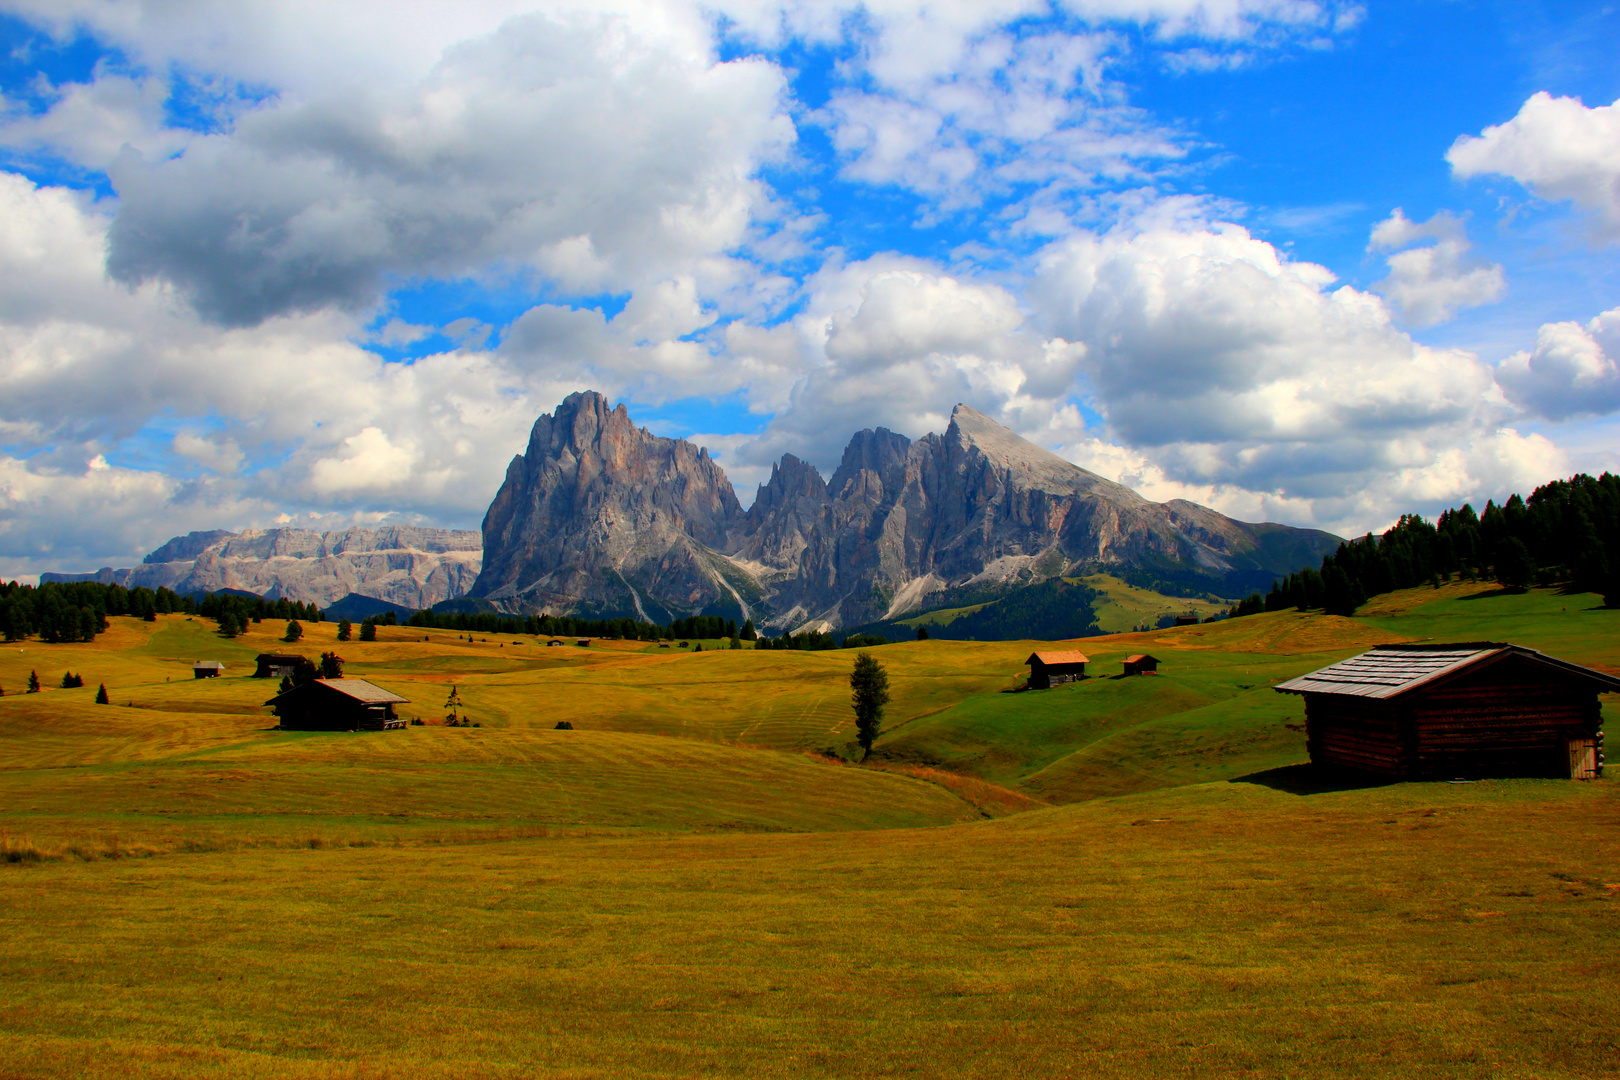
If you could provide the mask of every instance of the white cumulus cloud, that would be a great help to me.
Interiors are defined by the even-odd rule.
[[[1378,223],[1372,231],[1369,249],[1388,251],[1389,276],[1375,285],[1394,305],[1408,324],[1426,328],[1448,320],[1459,310],[1493,302],[1501,298],[1507,289],[1502,266],[1473,259],[1463,220],[1447,212],[1438,212],[1426,222],[1413,222],[1397,207],[1390,217]]]
[[[1620,411],[1620,317],[1620,307],[1600,314],[1584,325],[1571,321],[1544,324],[1538,330],[1534,349],[1513,354],[1498,366],[1497,378],[1514,402],[1534,413],[1557,421],[1579,415],[1602,415]]]
[[[1551,201],[1567,200],[1594,214],[1597,234],[1609,240],[1620,240],[1620,100],[1606,106],[1588,107],[1576,98],[1555,97],[1544,91],[1532,95],[1511,120],[1487,128],[1478,136],[1461,136],[1445,155],[1456,176],[1465,178],[1486,175],[1505,175],[1528,187],[1538,196]]]

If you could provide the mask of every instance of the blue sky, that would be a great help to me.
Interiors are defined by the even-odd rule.
[[[880,424],[914,437],[943,428],[960,400],[1076,462],[1158,498],[1187,497],[1240,517],[1351,532],[1619,464],[1620,260],[1620,6],[1601,3],[1341,2],[1337,0],[1097,0],[836,4],[725,2],[353,4],[314,13],[303,5],[0,0],[0,574],[127,564],[178,531],[294,524],[323,528],[397,521],[475,528],[534,419],[574,389],[599,388],[654,430],[708,444],[747,500],[786,451],[830,471],[852,431]]]

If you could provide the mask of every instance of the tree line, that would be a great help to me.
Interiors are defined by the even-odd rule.
[[[158,614],[195,611],[195,603],[165,588],[154,590],[143,587],[128,589],[120,585],[95,582],[48,582],[37,586],[0,582],[0,630],[7,641],[18,641],[37,634],[43,641],[51,643],[87,642],[106,629],[108,616],[136,616],[153,622]]]
[[[1433,524],[1416,515],[1405,515],[1387,532],[1344,542],[1324,559],[1320,569],[1306,568],[1278,580],[1267,594],[1254,593],[1232,608],[1233,617],[1294,608],[1348,616],[1373,596],[1450,579],[1495,580],[1505,588],[1565,584],[1571,591],[1601,593],[1607,606],[1620,606],[1620,478],[1606,472],[1596,478],[1584,474],[1538,486],[1527,500],[1516,493],[1499,506],[1492,500],[1478,515],[1469,504],[1443,512]]]

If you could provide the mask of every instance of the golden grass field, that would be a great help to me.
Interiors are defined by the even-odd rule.
[[[1460,584],[1381,597],[1355,620],[1288,613],[1079,643],[1106,677],[1129,652],[1154,652],[1165,674],[1014,694],[1033,643],[920,642],[878,648],[895,692],[877,752],[863,767],[813,752],[849,753],[848,653],[688,651],[612,642],[549,649],[531,639],[381,627],[377,643],[335,643],[332,624],[308,625],[298,652],[338,649],[351,673],[401,693],[426,725],[377,733],[280,733],[263,705],[275,685],[248,677],[256,652],[282,649],[279,623],[226,642],[205,621],[120,619],[92,645],[4,645],[0,663],[0,1077],[1219,1076],[1620,1077],[1620,804],[1614,780],[1332,786],[1305,767],[1299,702],[1268,687],[1381,641],[1507,639],[1613,671],[1620,665],[1620,612],[1597,610],[1595,598]],[[480,727],[437,724],[452,682]],[[49,687],[72,669],[86,687],[20,695],[30,669]],[[224,661],[225,679],[191,680],[196,659]]]

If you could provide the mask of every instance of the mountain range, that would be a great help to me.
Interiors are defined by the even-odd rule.
[[[43,573],[41,581],[94,580],[126,586],[166,587],[183,594],[234,589],[326,607],[354,593],[415,610],[467,593],[479,574],[482,550],[477,531],[392,526],[375,529],[354,528],[328,532],[288,528],[232,532],[221,530],[194,532],[172,539],[145,557],[140,566],[127,569],[104,568],[92,574]]]
[[[702,446],[650,433],[595,391],[573,394],[534,423],[525,451],[513,458],[483,522],[482,532],[399,526],[326,532],[288,528],[196,532],[173,538],[131,569],[42,575],[42,580],[96,580],[189,593],[234,589],[328,606],[385,603],[415,610],[451,600],[509,612],[635,617],[661,623],[689,614],[719,614],[775,630],[851,628],[933,609],[991,601],[1051,580],[1105,570],[1159,591],[1236,597],[1307,565],[1315,565],[1341,541],[1329,533],[1274,524],[1247,524],[1185,500],[1157,503],[1040,448],[964,404],[956,406],[946,431],[914,440],[880,427],[855,433],[830,479],[791,453],[782,457],[745,511],[725,473]]]
[[[913,440],[879,427],[854,434],[830,480],[793,455],[784,455],[745,511],[720,466],[692,442],[652,435],[596,392],[581,392],[535,422],[525,452],[515,457],[483,523],[483,564],[470,593],[505,611],[637,616],[655,622],[702,611],[751,618],[761,627],[825,629],[869,624],[932,608],[990,600],[1046,580],[1105,569],[1174,589],[1202,589],[1227,597],[1268,586],[1276,576],[1316,563],[1340,541],[1329,533],[1274,524],[1246,524],[1185,500],[1157,503],[1032,444],[966,405],[957,405],[946,432]]]

